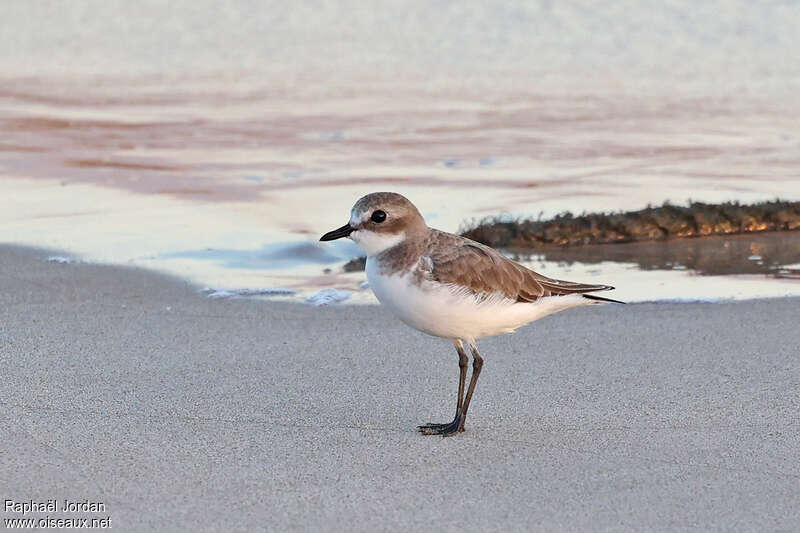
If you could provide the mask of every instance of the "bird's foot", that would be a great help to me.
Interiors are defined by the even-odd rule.
[[[458,414],[452,422],[440,424],[438,423],[430,423],[418,426],[418,431],[425,435],[434,435],[451,436],[464,431],[462,420],[462,415]]]

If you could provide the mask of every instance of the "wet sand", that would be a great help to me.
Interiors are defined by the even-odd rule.
[[[3,367],[0,407],[5,424],[0,447],[0,481],[4,498],[44,500],[50,498],[103,501],[116,530],[287,531],[462,530],[467,527],[481,531],[790,530],[800,529],[800,423],[798,298],[710,304],[641,304],[576,310],[549,317],[517,333],[481,342],[486,361],[471,413],[468,432],[456,438],[423,437],[413,430],[417,423],[450,419],[456,378],[456,355],[447,343],[407,329],[379,306],[322,307],[244,300],[210,300],[188,283],[139,269],[44,262],[51,252],[0,246],[0,361]]]

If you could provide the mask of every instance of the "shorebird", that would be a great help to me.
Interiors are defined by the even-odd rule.
[[[452,340],[459,357],[459,383],[455,418],[449,423],[428,423],[417,427],[421,433],[448,436],[463,432],[468,409],[484,362],[476,344],[477,339],[511,332],[542,317],[573,307],[607,302],[624,303],[587,293],[610,290],[612,286],[569,282],[543,276],[506,257],[495,249],[463,237],[428,227],[416,207],[402,195],[388,191],[365,195],[354,204],[348,224],[322,235],[321,242],[349,237],[367,253],[366,272],[369,284],[376,297],[402,321],[411,327],[431,335]],[[468,359],[464,344],[469,346],[472,357],[472,373],[465,393]]]

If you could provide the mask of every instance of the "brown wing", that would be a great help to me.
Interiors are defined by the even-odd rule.
[[[459,236],[433,230],[425,254],[429,260],[427,264],[429,278],[442,283],[462,285],[475,295],[488,297],[501,294],[510,299],[521,302],[532,302],[542,297],[608,290],[614,287],[579,283],[553,279],[539,274],[507,258],[492,248]]]

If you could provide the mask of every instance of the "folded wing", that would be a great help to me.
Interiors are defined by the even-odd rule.
[[[476,296],[486,298],[500,295],[518,302],[533,302],[543,297],[585,293],[614,289],[611,286],[579,283],[549,278],[533,271],[507,258],[492,248],[465,238],[437,231],[432,237],[438,241],[436,246],[430,246],[425,263],[426,277],[437,282],[463,287]]]

